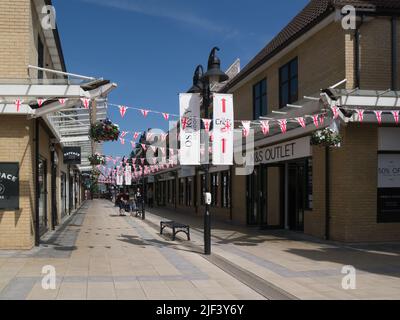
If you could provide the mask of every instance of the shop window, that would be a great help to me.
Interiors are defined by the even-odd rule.
[[[193,179],[191,178],[186,178],[186,206],[190,207],[191,205],[192,207],[192,185]]]
[[[171,180],[172,192],[172,202],[170,203],[175,204],[176,198],[176,180],[174,179],[175,180]]]
[[[378,218],[377,216],[378,223],[396,223],[400,222],[400,152],[385,152],[383,151],[378,154],[378,181],[377,200]]]
[[[204,193],[206,192],[206,178],[205,174],[202,174],[200,177],[200,185],[201,183],[200,188],[201,192],[199,193],[201,193],[200,197],[201,201],[201,205],[205,205]]]
[[[218,187],[219,183],[218,178],[218,173],[213,173],[215,174],[211,174],[211,187],[212,201],[211,205],[213,206],[217,206],[218,204]]]
[[[313,208],[313,167],[312,160],[311,158],[306,160],[306,172],[305,176],[306,180],[306,188],[305,193],[306,197],[305,202],[305,209],[308,210],[312,210]]]
[[[284,107],[288,104],[292,103],[298,100],[298,61],[297,57],[288,63],[283,66],[279,69],[279,82],[280,108]]]
[[[221,206],[224,208],[230,208],[231,204],[230,191],[230,171],[226,171],[221,173]]]
[[[184,205],[184,179],[182,178],[180,179],[179,180],[179,205]]]
[[[254,119],[258,119],[262,116],[266,116],[268,112],[267,107],[267,83],[266,79],[264,79],[257,83],[253,86],[253,109]]]

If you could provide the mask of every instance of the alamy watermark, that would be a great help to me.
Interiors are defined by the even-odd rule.
[[[342,28],[345,30],[355,30],[357,27],[357,15],[356,8],[351,5],[347,5],[336,11],[336,21],[341,21]]]
[[[342,283],[341,283],[343,291],[344,290],[356,290],[356,268],[350,265],[343,266],[341,273],[346,275],[342,278]]]
[[[42,275],[44,275],[42,279],[41,286],[42,284],[42,289],[47,290],[55,290],[56,288],[56,269],[54,266],[50,265],[44,265],[42,269]]]
[[[45,5],[47,6],[43,6],[41,12],[42,13],[41,20],[41,25],[43,29],[43,30],[47,30],[56,29],[56,11],[55,7],[50,5]]]

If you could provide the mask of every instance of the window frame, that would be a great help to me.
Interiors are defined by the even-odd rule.
[[[298,57],[296,57],[291,60],[279,68],[279,108],[285,107],[287,103],[288,104],[292,103],[298,100],[299,89],[297,88],[299,87],[298,82]],[[283,94],[282,89],[284,85],[287,85],[288,94],[287,98],[287,102],[284,103],[282,97]],[[296,88],[296,94],[292,96],[291,87],[292,87],[292,83],[295,79],[297,83]],[[283,71],[286,67],[287,69],[286,80],[283,80]],[[294,75],[292,75],[292,71],[293,65],[296,61],[296,71]]]
[[[253,119],[257,120],[262,116],[266,116],[268,113],[268,101],[267,96],[268,98],[267,92],[268,88],[267,84],[267,80],[268,79],[264,78],[263,79],[254,84],[252,89],[253,99]],[[265,112],[263,112],[263,107],[262,102],[264,97],[265,101]],[[257,95],[257,90],[259,91],[259,95]],[[265,87],[262,87],[264,83]],[[257,107],[257,103],[259,104]],[[258,110],[256,109],[259,108]]]

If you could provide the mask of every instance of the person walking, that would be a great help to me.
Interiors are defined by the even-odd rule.
[[[142,205],[142,196],[140,188],[137,188],[137,190],[135,194],[136,210],[138,213],[140,209],[141,211]]]

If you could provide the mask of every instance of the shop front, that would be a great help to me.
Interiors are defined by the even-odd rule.
[[[302,231],[304,227],[304,211],[308,209],[312,203],[312,155],[310,143],[310,137],[306,136],[301,138],[257,149],[254,153],[254,169],[252,173],[246,177],[246,199],[247,225],[270,229],[284,228],[298,231]]]

